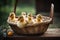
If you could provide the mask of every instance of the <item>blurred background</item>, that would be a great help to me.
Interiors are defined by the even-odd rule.
[[[49,26],[49,28],[60,28],[60,7],[59,3],[60,1],[58,0],[18,0],[17,6],[16,9],[16,14],[17,16],[21,14],[21,12],[32,13],[33,15],[36,14],[40,13],[40,14],[48,16],[46,15],[49,15],[50,11],[51,3],[55,4],[54,5],[54,23]],[[7,28],[6,29],[10,28],[9,27],[9,26],[7,22],[7,19],[9,15],[9,13],[13,11],[14,9],[15,0],[0,0],[0,30]],[[2,31],[0,31],[0,32],[1,32]]]

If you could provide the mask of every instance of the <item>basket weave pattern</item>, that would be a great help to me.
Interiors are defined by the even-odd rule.
[[[28,26],[21,28],[17,27],[17,25],[11,24],[9,24],[15,33],[20,34],[39,34],[44,33],[47,29],[50,23],[41,23],[39,24]]]

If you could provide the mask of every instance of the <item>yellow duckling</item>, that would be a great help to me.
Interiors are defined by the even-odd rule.
[[[32,23],[33,18],[31,13],[29,14],[28,14],[27,18],[28,16],[28,21],[27,19],[28,23]]]
[[[11,12],[8,18],[10,20],[8,21],[15,22],[15,13],[13,12]]]
[[[25,18],[26,16],[26,12],[22,12],[21,15],[22,16]]]
[[[27,17],[26,12],[22,12],[21,15],[22,16],[24,17],[24,20],[27,20]]]
[[[17,26],[21,28],[24,27],[27,23],[24,19],[23,15],[22,17],[21,15],[18,19]]]
[[[42,15],[40,14],[39,13],[36,17],[36,22],[42,22]]]

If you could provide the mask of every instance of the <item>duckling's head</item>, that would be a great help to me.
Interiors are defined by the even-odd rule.
[[[30,12],[28,15],[28,20],[29,22],[32,21],[32,14]]]
[[[43,15],[39,14],[36,16],[37,22],[41,22],[42,18],[42,16]]]
[[[21,15],[18,19],[19,22],[24,22],[24,17],[22,16]]]
[[[12,21],[15,17],[15,13],[13,12],[11,12],[9,16],[9,17]]]
[[[32,13],[30,13],[29,12],[28,17],[32,17]]]
[[[26,12],[22,12],[21,15],[24,15],[22,16],[26,15]]]

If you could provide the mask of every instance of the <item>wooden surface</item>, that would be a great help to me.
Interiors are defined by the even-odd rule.
[[[60,40],[60,28],[48,28],[48,29],[44,34],[40,36],[41,35],[35,36],[23,36],[15,34],[13,36],[9,36],[4,39],[11,40]]]
[[[60,28],[50,28],[45,32],[46,33],[41,36],[42,37],[60,37]]]
[[[35,37],[60,37],[60,28],[48,28],[46,32],[42,35],[41,36],[37,35],[39,36],[34,36]],[[23,36],[15,34],[12,36],[10,37],[30,37],[28,36]],[[33,37],[33,36],[29,36],[32,37]]]

